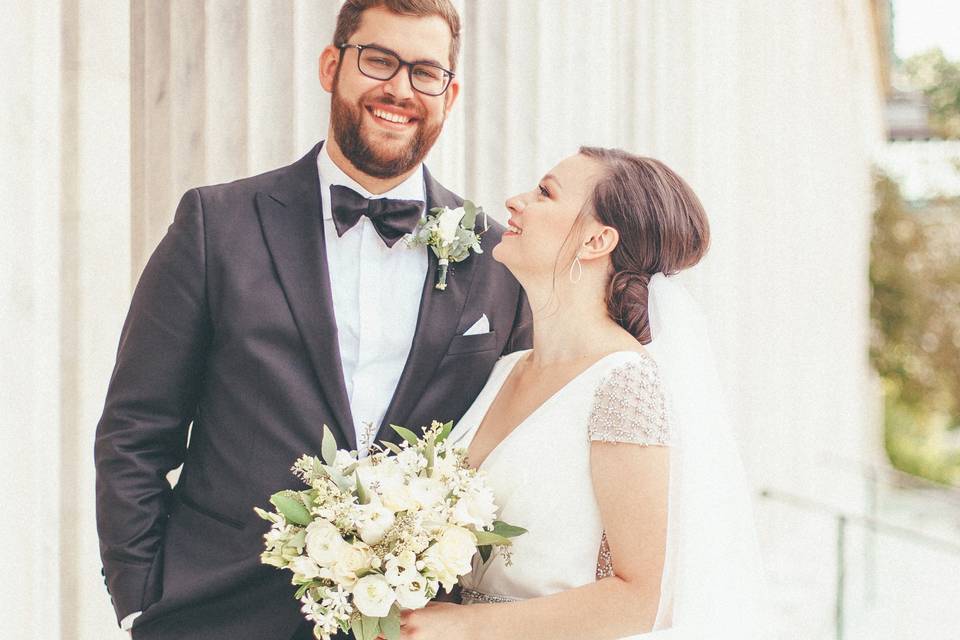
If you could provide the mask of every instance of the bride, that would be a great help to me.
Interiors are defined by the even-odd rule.
[[[492,253],[522,283],[534,311],[534,349],[505,356],[497,363],[485,388],[450,436],[457,445],[467,447],[471,464],[484,472],[495,492],[501,519],[529,530],[515,540],[510,554],[474,559],[473,571],[460,580],[464,606],[441,603],[403,614],[403,637],[416,640],[492,638],[555,639],[620,638],[649,633],[651,638],[751,638],[760,572],[749,495],[730,433],[703,323],[685,290],[669,277],[696,264],[708,249],[709,227],[700,201],[685,182],[662,163],[616,150],[584,148],[549,171],[533,190],[508,199],[509,229]]]

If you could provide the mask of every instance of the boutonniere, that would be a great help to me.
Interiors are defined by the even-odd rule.
[[[463,206],[453,209],[442,207],[433,208],[418,224],[412,233],[406,235],[405,240],[410,247],[430,247],[438,259],[439,270],[436,288],[443,291],[446,287],[448,265],[452,262],[461,262],[469,257],[471,251],[478,254],[482,253],[480,237],[488,228],[487,218],[482,208],[469,201],[464,201]],[[474,229],[477,215],[482,215],[484,220],[483,231],[477,233]]]

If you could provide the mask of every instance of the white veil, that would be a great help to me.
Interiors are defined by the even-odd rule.
[[[686,289],[674,279],[657,273],[649,283],[649,313],[652,341],[647,348],[659,367],[669,406],[674,439],[672,444],[667,547],[659,608],[653,632],[635,638],[666,640],[754,639],[763,637],[761,616],[762,574],[751,495],[733,435],[704,317]]]

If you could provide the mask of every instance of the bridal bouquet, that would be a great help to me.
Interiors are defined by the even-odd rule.
[[[471,559],[478,550],[486,560],[494,546],[509,547],[511,539],[526,530],[495,520],[497,508],[482,475],[467,465],[465,449],[454,449],[445,442],[453,423],[434,423],[419,437],[408,429],[390,425],[404,440],[400,446],[388,442],[361,460],[354,451],[337,450],[332,433],[324,426],[322,459],[304,455],[291,469],[309,488],[300,491],[286,490],[271,496],[274,512],[256,508],[257,515],[273,523],[266,536],[261,562],[292,572],[297,598],[318,639],[327,640],[339,630],[352,630],[357,640],[370,640],[381,634],[391,640],[400,637],[400,610],[422,608],[437,595],[441,584],[449,594],[459,577],[471,571]]]

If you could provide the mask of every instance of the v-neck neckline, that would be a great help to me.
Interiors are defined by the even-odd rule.
[[[645,358],[645,353],[629,350],[621,350],[608,353],[600,357],[562,385],[515,425],[487,454],[479,465],[471,465],[475,469],[480,470],[493,455],[516,433],[564,392],[576,382],[592,371],[603,362],[618,354],[633,353]],[[475,439],[492,407],[499,398],[506,384],[519,362],[525,358],[529,358],[533,350],[531,348],[515,359],[501,379],[496,389],[492,391],[493,398],[487,405],[479,421],[473,429],[467,449]]]

